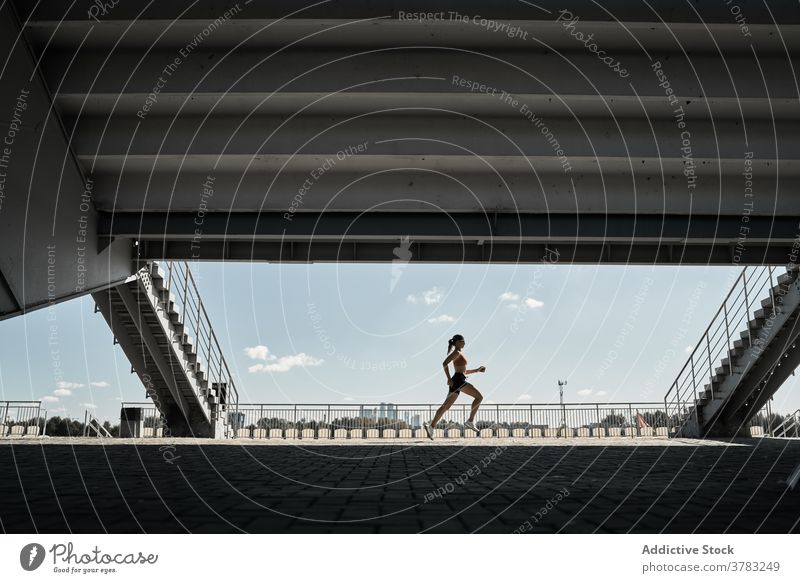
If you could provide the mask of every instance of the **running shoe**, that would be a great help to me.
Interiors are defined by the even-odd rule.
[[[466,421],[464,424],[465,428],[471,429],[477,433],[480,433],[480,431],[474,423],[475,422],[470,421]]]
[[[428,421],[423,423],[423,428],[424,428],[429,438],[432,440],[434,439],[433,432],[433,430]]]

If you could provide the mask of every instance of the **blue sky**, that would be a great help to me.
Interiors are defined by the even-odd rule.
[[[531,264],[519,265],[278,264],[229,262],[193,264],[201,294],[237,382],[241,403],[439,403],[447,392],[441,361],[446,357],[447,339],[457,332],[465,336],[469,369],[485,365],[487,372],[469,378],[484,394],[484,403],[550,403],[558,401],[557,379],[567,379],[566,402],[660,401],[700,337],[740,269],[731,267],[612,266]],[[45,399],[49,413],[81,418],[87,408],[101,419],[118,420],[120,401],[143,401],[144,390],[121,349],[113,345],[111,332],[89,296],[0,322],[0,400]],[[786,413],[800,407],[796,375],[777,392],[772,410]]]

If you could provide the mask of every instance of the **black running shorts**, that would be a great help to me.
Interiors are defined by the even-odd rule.
[[[449,393],[456,392],[460,392],[459,389],[467,382],[465,374],[460,372],[455,372],[452,377],[453,385],[448,387],[449,389]]]

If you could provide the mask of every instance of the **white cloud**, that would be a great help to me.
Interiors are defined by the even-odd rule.
[[[428,321],[430,323],[451,323],[455,321],[455,318],[445,314],[432,318],[429,318]]]
[[[580,389],[582,390],[578,390],[577,393],[580,396],[587,396],[592,394],[592,389]]]
[[[72,394],[72,391],[68,389],[63,388],[59,388],[54,391],[53,394],[60,397],[69,396]]]
[[[96,382],[89,382],[90,386],[100,388],[105,388],[110,386],[109,382],[103,381],[100,381]]]
[[[268,361],[275,360],[277,357],[269,352],[268,347],[263,345],[258,345],[253,347],[246,347],[244,350],[245,354],[251,359]]]
[[[412,294],[407,296],[407,303],[416,304],[421,301],[428,305],[435,305],[440,303],[443,297],[443,290],[436,286],[432,288],[424,291],[419,296],[419,297]]]
[[[599,390],[601,391],[597,391],[596,394],[598,396],[602,396],[607,394],[607,392],[603,390]]]
[[[529,297],[524,300],[527,307],[533,309],[542,307],[544,304],[542,301]]]
[[[41,397],[41,401],[46,403],[53,402],[57,402],[59,401],[58,397],[48,395],[48,396]]]
[[[504,292],[504,293],[500,295],[498,299],[502,302],[505,301],[515,301],[519,300],[519,295],[515,293],[511,292]]]
[[[423,292],[423,299],[427,305],[432,305],[440,303],[443,296],[443,292],[437,287],[435,287],[430,289]]]
[[[296,355],[281,356],[277,361],[271,364],[257,364],[249,367],[248,371],[252,373],[259,372],[285,372],[295,367],[317,366],[323,363],[324,359],[318,359],[304,353],[300,353]]]
[[[532,398],[532,396],[528,394],[522,394],[516,399],[519,400],[531,400]]]
[[[82,403],[81,406],[84,407],[92,409],[95,409],[96,407],[97,406],[91,403]]]
[[[74,389],[83,387],[86,385],[79,383],[67,382],[63,381],[59,381],[57,384],[57,388],[60,389]]]

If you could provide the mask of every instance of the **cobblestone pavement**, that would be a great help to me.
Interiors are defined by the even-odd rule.
[[[688,440],[524,440],[477,440],[328,442],[273,440],[264,442],[157,439],[143,441],[62,439],[0,441],[0,526],[5,533],[322,532],[450,532],[509,533],[519,530],[538,533],[660,533],[800,533],[800,487],[790,490],[784,482],[800,460],[800,440],[759,439],[701,443]]]

